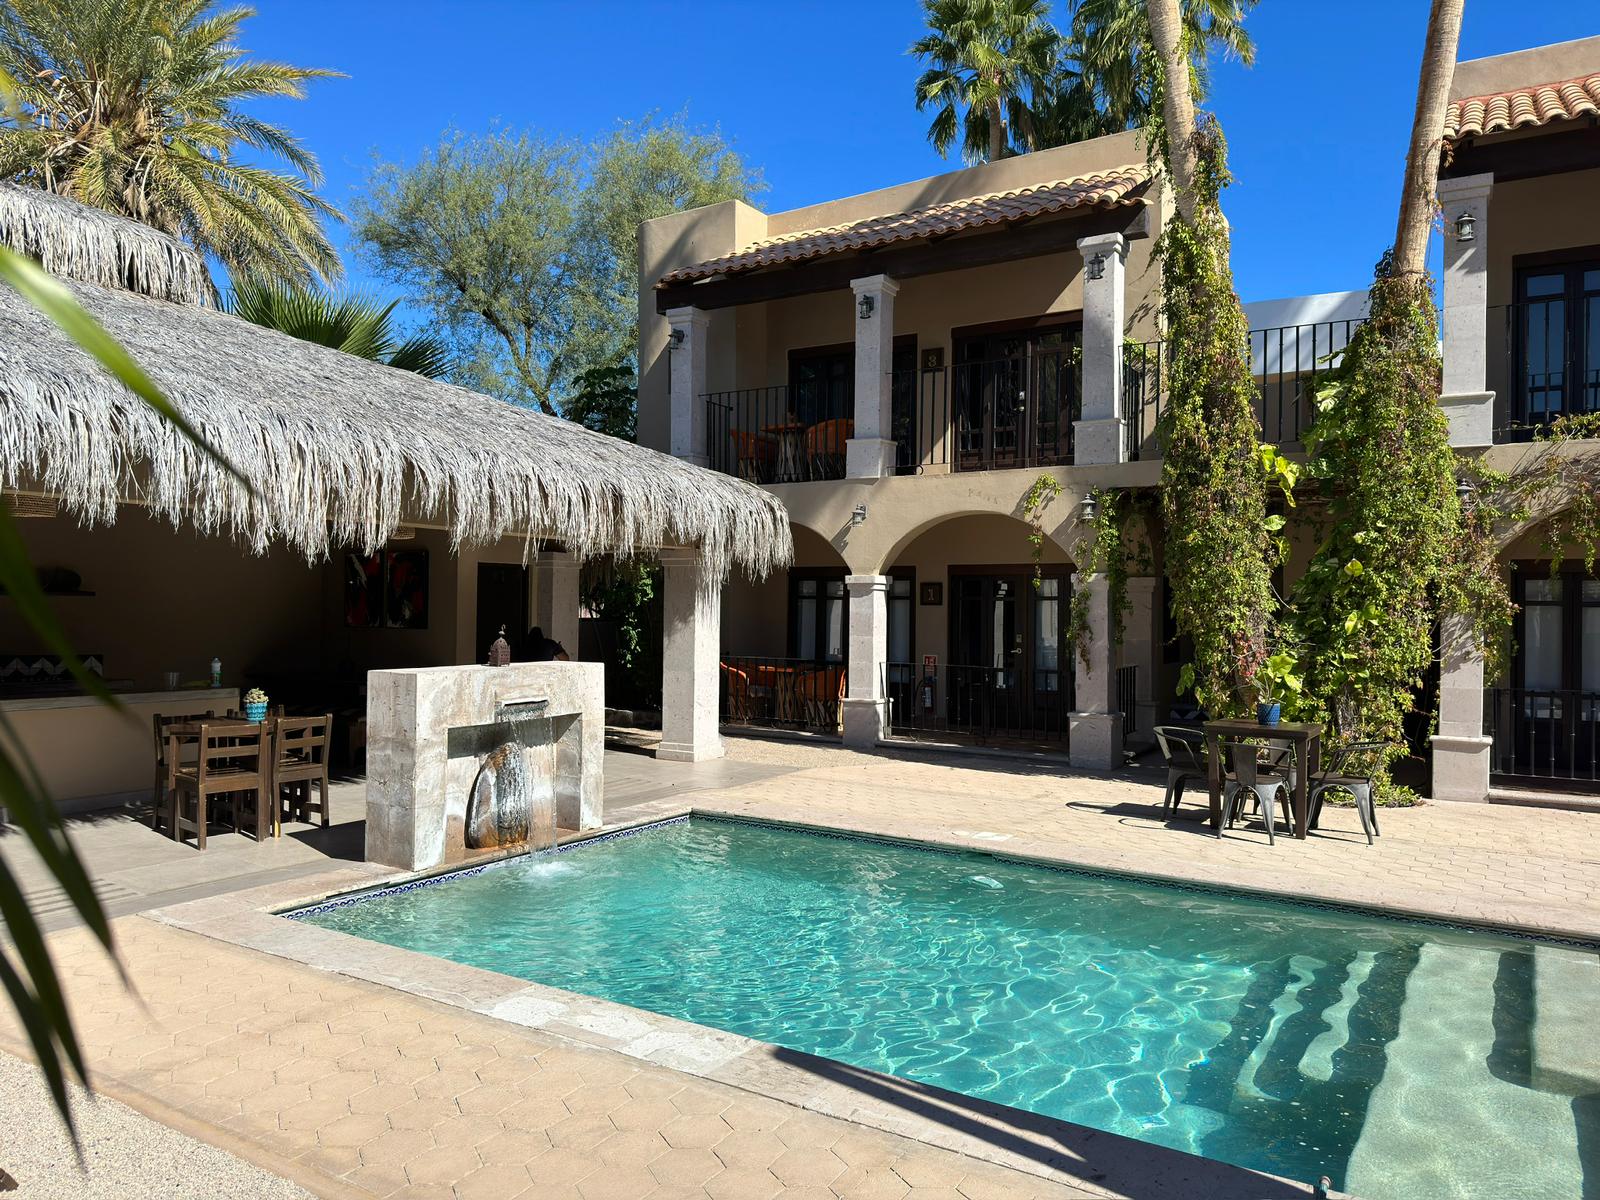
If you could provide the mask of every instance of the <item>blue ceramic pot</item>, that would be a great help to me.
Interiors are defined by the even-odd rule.
[[[1281,717],[1281,704],[1277,702],[1258,704],[1257,709],[1258,722],[1264,725],[1273,726],[1279,724]]]
[[[268,702],[245,702],[244,709],[246,719],[253,722],[258,722],[264,720],[267,714]]]

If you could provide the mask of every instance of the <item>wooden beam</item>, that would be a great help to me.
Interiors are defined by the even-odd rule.
[[[925,240],[903,245],[891,244],[866,251],[826,255],[807,262],[782,265],[765,270],[673,286],[655,291],[658,314],[684,305],[709,310],[848,288],[851,280],[880,272],[898,280],[1075,250],[1077,239],[1099,233],[1118,232],[1133,241],[1151,236],[1150,208],[1142,203],[1135,209],[1092,210],[995,230],[987,230],[935,244]]]
[[[1440,179],[1484,173],[1492,173],[1497,181],[1511,181],[1600,167],[1600,128],[1591,120],[1581,128],[1499,141],[1482,142],[1471,140],[1458,145],[1449,164],[1441,168]]]

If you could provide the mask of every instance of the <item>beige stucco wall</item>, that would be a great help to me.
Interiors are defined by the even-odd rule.
[[[1449,95],[1453,99],[1485,95],[1537,84],[1565,80],[1600,69],[1600,36],[1593,36],[1495,56],[1463,61],[1456,64]]]

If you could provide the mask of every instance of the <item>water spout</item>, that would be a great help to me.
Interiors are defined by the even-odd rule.
[[[465,838],[468,848],[504,846],[523,841],[529,854],[554,848],[557,844],[554,721],[541,715],[549,705],[545,697],[502,702],[496,707],[497,720],[510,726],[508,739],[484,758],[470,793]]]

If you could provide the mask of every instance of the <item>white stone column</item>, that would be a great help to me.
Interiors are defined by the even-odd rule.
[[[1155,687],[1159,650],[1158,578],[1152,577],[1131,577],[1126,580],[1127,600],[1121,654],[1122,665],[1137,668],[1136,711],[1132,715],[1131,732],[1146,745],[1153,740],[1153,728],[1158,723],[1155,696]]]
[[[1449,616],[1442,621],[1441,638],[1443,657],[1440,676],[1438,733],[1431,738],[1433,751],[1432,798],[1480,802],[1488,798],[1492,739],[1484,734],[1484,662],[1467,632],[1464,618]]]
[[[1125,322],[1125,262],[1128,245],[1125,237],[1115,232],[1078,239],[1077,246],[1084,259],[1081,377],[1082,410],[1080,419],[1075,422],[1074,462],[1079,465],[1119,463],[1126,460],[1122,390],[1123,341]]]
[[[1123,765],[1122,715],[1118,710],[1115,680],[1116,650],[1114,641],[1108,577],[1102,574],[1075,575],[1074,588],[1081,588],[1088,593],[1088,649],[1087,662],[1076,646],[1067,647],[1073,656],[1075,672],[1075,710],[1069,714],[1069,756],[1074,767],[1097,770],[1119,770]]]
[[[880,274],[851,281],[855,338],[854,375],[854,434],[846,446],[846,477],[851,478],[878,478],[893,474],[897,450],[892,434],[892,376],[895,300],[900,286],[895,280]],[[871,308],[862,316],[863,305]]]
[[[662,739],[656,757],[674,761],[699,761],[723,756],[719,727],[720,589],[707,586],[707,567],[699,550],[671,548],[660,553],[663,570],[663,639]]]
[[[888,652],[888,596],[890,577],[882,575],[847,575],[848,605],[848,625],[847,693],[843,709],[843,736],[845,744],[855,748],[870,749],[889,733],[884,674]]]
[[[709,313],[689,306],[667,310],[666,316],[671,328],[668,346],[670,365],[670,445],[672,455],[702,466],[708,465],[707,418],[704,397],[707,390],[707,352]]]
[[[1442,180],[1438,186],[1444,229],[1443,321],[1443,374],[1441,403],[1449,420],[1451,445],[1460,448],[1488,447],[1493,441],[1494,394],[1487,390],[1487,338],[1489,205],[1494,179],[1492,173]],[[1463,242],[1457,235],[1457,221],[1464,213],[1474,217],[1472,240]]]
[[[540,555],[533,565],[534,619],[547,636],[562,644],[571,660],[580,660],[580,565],[573,555],[563,552],[548,552]]]

